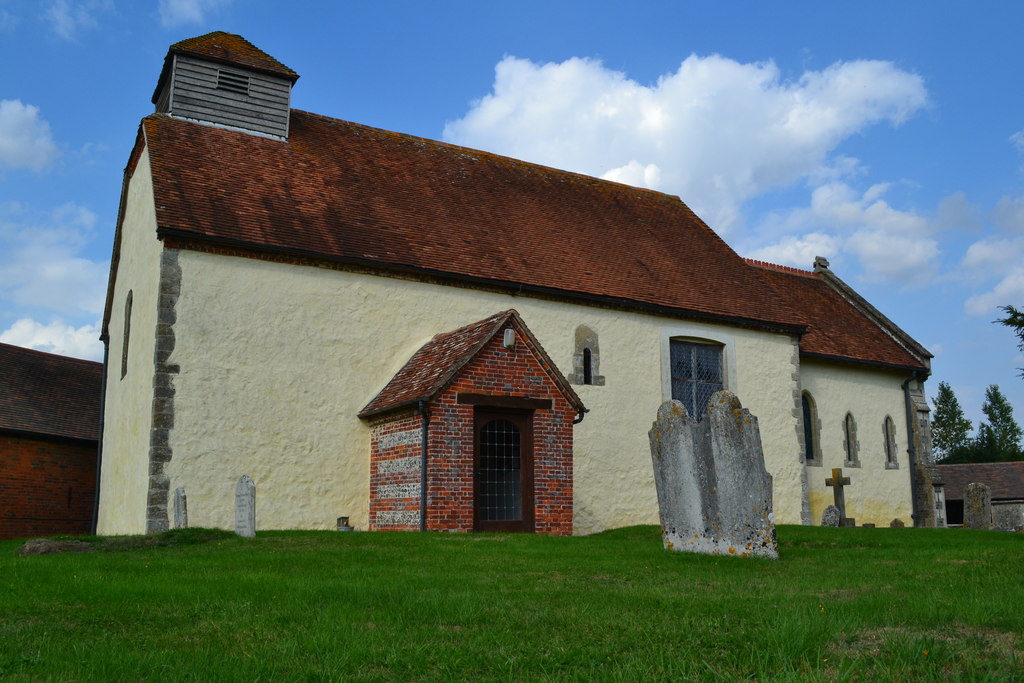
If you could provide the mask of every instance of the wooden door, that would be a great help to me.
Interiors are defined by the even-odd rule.
[[[534,528],[533,489],[532,412],[478,408],[475,412],[474,437],[474,526],[478,531],[495,531],[532,532]]]

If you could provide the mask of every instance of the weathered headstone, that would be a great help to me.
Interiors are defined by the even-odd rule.
[[[838,507],[830,504],[823,510],[821,521],[821,526],[826,527],[839,527],[841,524],[842,516]]]
[[[975,482],[967,484],[964,496],[964,527],[975,529],[993,529],[992,517],[991,490],[987,484]]]
[[[689,417],[683,404],[678,401],[668,401],[662,404],[649,434],[659,506],[663,543],[666,549],[711,554],[749,556],[778,557],[772,504],[772,479],[766,470],[756,417],[741,407],[738,397],[722,390],[712,396],[703,420],[699,422]]]
[[[850,477],[843,475],[841,468],[833,468],[831,477],[826,479],[826,486],[833,487],[834,499],[834,504],[840,513],[840,522],[839,526],[847,527],[851,527],[855,526],[855,520],[847,517],[846,512],[844,487],[851,484]]]
[[[184,487],[176,487],[174,494],[173,504],[174,518],[174,528],[179,529],[188,527],[187,504]]]
[[[905,528],[905,523],[899,518],[894,518],[889,525],[890,528]]]
[[[255,485],[252,479],[247,475],[243,475],[236,486],[235,505],[235,519],[236,533],[240,536],[254,538],[256,529],[255,506]]]

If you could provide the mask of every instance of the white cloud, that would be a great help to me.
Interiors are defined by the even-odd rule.
[[[679,195],[721,233],[742,224],[742,202],[774,188],[787,187],[803,179],[839,174],[857,168],[856,160],[828,156],[844,139],[882,120],[898,125],[927,103],[922,78],[882,61],[839,62],[819,72],[805,72],[797,81],[784,81],[773,62],[743,64],[720,56],[690,57],[675,71],[648,86],[636,82],[594,60],[575,58],[559,63],[538,64],[508,56],[498,63],[492,92],[473,104],[464,117],[445,125],[445,140],[575,171],[638,183]]]
[[[49,124],[39,117],[39,110],[37,106],[23,104],[20,100],[1,100],[0,105],[0,167],[17,168],[24,167],[39,171],[50,165],[59,155],[59,151],[53,139]]]
[[[968,298],[965,303],[965,309],[968,314],[975,315],[987,315],[995,313],[998,307],[1017,302],[1024,302],[1024,266],[1016,266],[1005,275],[991,291]]]
[[[989,291],[968,298],[965,303],[965,311],[972,315],[989,315],[995,312],[997,307],[1009,304],[1020,306],[1024,305],[1024,195],[1016,197],[1002,197],[996,204],[991,214],[992,223],[996,231],[971,244],[966,251],[961,262],[963,276],[970,281],[995,283]]]
[[[643,165],[632,159],[627,165],[605,172],[601,177],[607,180],[652,189],[658,189],[661,178],[661,170],[656,164]]]
[[[206,13],[227,4],[231,0],[159,0],[158,10],[162,26],[166,28],[173,28],[187,24],[201,24],[205,19]]]
[[[815,257],[822,256],[831,259],[840,251],[841,241],[835,236],[819,233],[811,233],[800,236],[786,236],[774,244],[756,249],[749,253],[750,258],[791,266],[807,270],[812,268]]]
[[[38,307],[70,315],[99,314],[103,308],[109,263],[92,261],[79,254],[92,238],[96,216],[86,208],[73,204],[67,204],[45,215],[34,215],[18,205],[0,205],[0,243],[6,245],[0,253],[0,297],[11,304],[26,307]]]
[[[809,206],[770,216],[758,230],[762,235],[780,235],[775,242],[749,251],[753,257],[808,268],[815,255],[827,256],[850,254],[857,258],[867,280],[912,285],[927,282],[935,273],[935,264],[940,254],[938,243],[932,236],[937,228],[920,214],[895,209],[883,198],[892,186],[887,183],[874,184],[862,193],[843,182],[830,182],[814,189]]]
[[[45,324],[26,318],[18,320],[8,329],[0,333],[0,342],[57,354],[92,360],[102,360],[103,347],[99,339],[99,322],[75,328],[58,320]]]
[[[1019,152],[1024,153],[1024,130],[1013,133],[1009,139],[1012,144],[1017,148]]]
[[[1024,195],[1012,198],[1004,196],[997,203],[993,210],[992,215],[993,221],[998,228],[1004,231],[1009,232],[1024,233]]]
[[[99,25],[95,15],[101,11],[109,11],[113,8],[111,0],[53,0],[43,16],[50,23],[53,30],[57,35],[66,40],[74,40],[80,31],[95,28]]]

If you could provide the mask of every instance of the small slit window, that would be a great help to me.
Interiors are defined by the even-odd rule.
[[[217,89],[247,95],[249,94],[249,76],[224,70],[218,70]]]
[[[851,413],[847,413],[844,422],[844,448],[846,456],[845,466],[854,467],[859,466],[859,443],[857,439],[856,423],[854,418]]]
[[[804,392],[801,397],[804,444],[804,455],[806,464],[821,465],[820,440],[819,442],[820,425],[818,420],[816,406],[813,399],[808,392]]]
[[[121,376],[122,380],[126,376],[128,368],[128,357],[130,333],[133,295],[131,289],[127,295],[124,309],[123,332],[122,350],[121,359]]]
[[[603,386],[606,378],[600,374],[600,353],[597,333],[587,326],[581,325],[576,328],[573,357],[573,373],[566,378],[573,384],[582,385]]]
[[[885,448],[885,454],[886,458],[885,465],[886,469],[894,469],[898,468],[898,455],[895,424],[890,416],[886,416],[883,426],[883,433]]]

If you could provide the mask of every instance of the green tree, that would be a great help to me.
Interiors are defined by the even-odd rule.
[[[1008,305],[1000,308],[1006,314],[1006,318],[997,319],[995,322],[1002,324],[1013,329],[1019,340],[1018,349],[1024,353],[1024,313],[1012,306]],[[1024,377],[1024,368],[1019,368],[1022,377]]]
[[[932,399],[934,407],[931,423],[931,430],[934,449],[938,459],[944,461],[962,458],[971,442],[970,433],[972,429],[972,422],[965,418],[962,408],[954,392],[947,382],[940,382],[938,386],[938,394]]]
[[[988,419],[988,424],[983,423],[979,426],[978,443],[992,455],[992,461],[1011,461],[1020,460],[1024,454],[1021,450],[1021,439],[1024,433],[1014,418],[1012,407],[999,389],[997,384],[987,386],[982,411]]]

